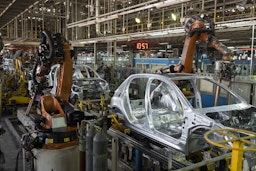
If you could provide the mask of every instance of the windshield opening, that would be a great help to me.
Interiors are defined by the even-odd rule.
[[[241,99],[240,99],[232,93],[229,89],[225,89],[225,88],[208,79],[200,78],[194,79],[196,78],[190,78],[188,79],[182,79],[176,80],[174,81],[179,88],[192,106],[194,107],[192,108],[204,108],[221,106],[241,103]]]

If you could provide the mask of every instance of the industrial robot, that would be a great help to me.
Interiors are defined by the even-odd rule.
[[[69,103],[69,98],[71,91],[72,84],[73,64],[72,57],[71,59],[70,45],[66,39],[59,33],[53,35],[48,31],[43,31],[42,33],[43,37],[41,43],[38,48],[38,56],[32,72],[32,97],[26,110],[17,110],[17,117],[27,129],[28,133],[22,135],[22,148],[33,157],[33,169],[39,170],[77,170],[77,164],[78,140],[77,131],[81,122],[84,118],[84,113],[74,108],[74,106]],[[60,69],[57,75],[57,84],[56,91],[53,95],[50,91],[46,91],[49,89],[46,79],[50,71],[52,65],[56,64],[60,64]],[[61,155],[60,159],[55,157]],[[27,125],[29,120],[30,125]]]
[[[217,72],[220,77],[230,78],[234,75],[233,71],[235,70],[234,65],[231,61],[231,58],[232,54],[230,50],[215,37],[215,28],[214,24],[207,15],[203,15],[199,16],[196,16],[192,17],[186,22],[185,26],[186,36],[185,41],[183,47],[182,54],[180,58],[180,62],[176,65],[171,65],[165,68],[163,68],[156,72],[164,73],[168,71],[174,73],[172,72],[185,73],[192,73],[193,69],[192,67],[193,65],[194,55],[196,43],[197,41],[201,41],[207,43],[208,46],[215,49],[220,52],[223,56],[221,61],[216,61],[215,64],[215,72]],[[206,21],[209,26],[207,28],[206,25]]]

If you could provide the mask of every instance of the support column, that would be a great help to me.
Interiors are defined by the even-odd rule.
[[[112,139],[112,163],[111,170],[114,171],[118,171],[118,141],[119,143],[118,138],[114,137]]]
[[[97,50],[96,41],[94,44],[94,69],[98,68],[97,65]]]
[[[141,171],[142,169],[142,152],[140,150],[136,149],[135,152],[135,158],[136,156],[135,163],[135,171]]]
[[[232,150],[231,171],[241,171],[242,169],[242,165],[243,153],[245,153],[241,150],[236,150],[234,149]],[[243,142],[235,141],[233,143],[233,148],[238,148],[243,149],[243,145],[244,146]]]
[[[255,74],[253,72],[253,67],[254,53],[254,32],[255,26],[253,23],[252,28],[252,35],[251,42],[252,40],[251,45],[251,54],[250,69],[250,75],[251,75]]]
[[[172,169],[172,160],[173,156],[172,158],[172,152],[170,151],[168,151],[168,171]]]
[[[114,58],[114,66],[118,65],[117,64],[117,42],[115,39],[114,44],[113,54]]]

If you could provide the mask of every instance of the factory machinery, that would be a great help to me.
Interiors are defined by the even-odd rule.
[[[25,69],[24,69],[22,61],[22,56],[23,50],[17,50],[15,54],[11,55],[8,51],[3,51],[2,64],[3,68],[2,77],[3,82],[2,83],[2,105],[5,113],[15,114],[16,112],[16,108],[19,106],[25,106],[29,103],[30,99],[30,96],[28,91],[28,87],[27,80],[28,76]]]
[[[126,125],[124,118],[102,101],[101,102],[101,108],[96,113],[83,112],[69,102],[69,97],[71,93],[73,66],[72,59],[70,53],[70,44],[59,34],[52,35],[49,31],[43,31],[43,38],[38,50],[38,58],[34,66],[32,74],[32,97],[28,106],[17,110],[17,116],[19,121],[25,129],[22,133],[21,150],[19,154],[23,154],[23,171],[27,170],[26,165],[30,161],[30,170],[43,171],[85,171],[107,171],[128,170],[142,171],[152,170],[156,171],[165,170],[217,170],[222,171],[227,170],[230,165],[230,149],[224,153],[222,148],[212,146],[204,151],[197,151],[188,154],[184,153],[177,149],[165,145],[139,133]],[[186,26],[188,36],[185,42],[185,46],[188,51],[183,51],[183,57],[178,72],[191,72],[192,62],[191,56],[197,39],[210,42],[210,46],[214,47],[224,54],[223,60],[228,59],[229,51],[214,37],[212,28],[206,29],[203,23],[203,18],[191,18]],[[57,76],[57,83],[56,92],[52,94],[46,80],[51,68],[54,64],[59,64],[60,66]],[[232,65],[228,62],[222,62],[221,68],[216,69],[217,73],[222,77],[229,71]],[[243,168],[245,169],[250,167],[245,164]]]

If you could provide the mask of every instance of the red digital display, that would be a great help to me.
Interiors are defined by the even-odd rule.
[[[146,42],[137,42],[136,45],[136,49],[139,50],[147,50],[149,48],[149,44]]]

